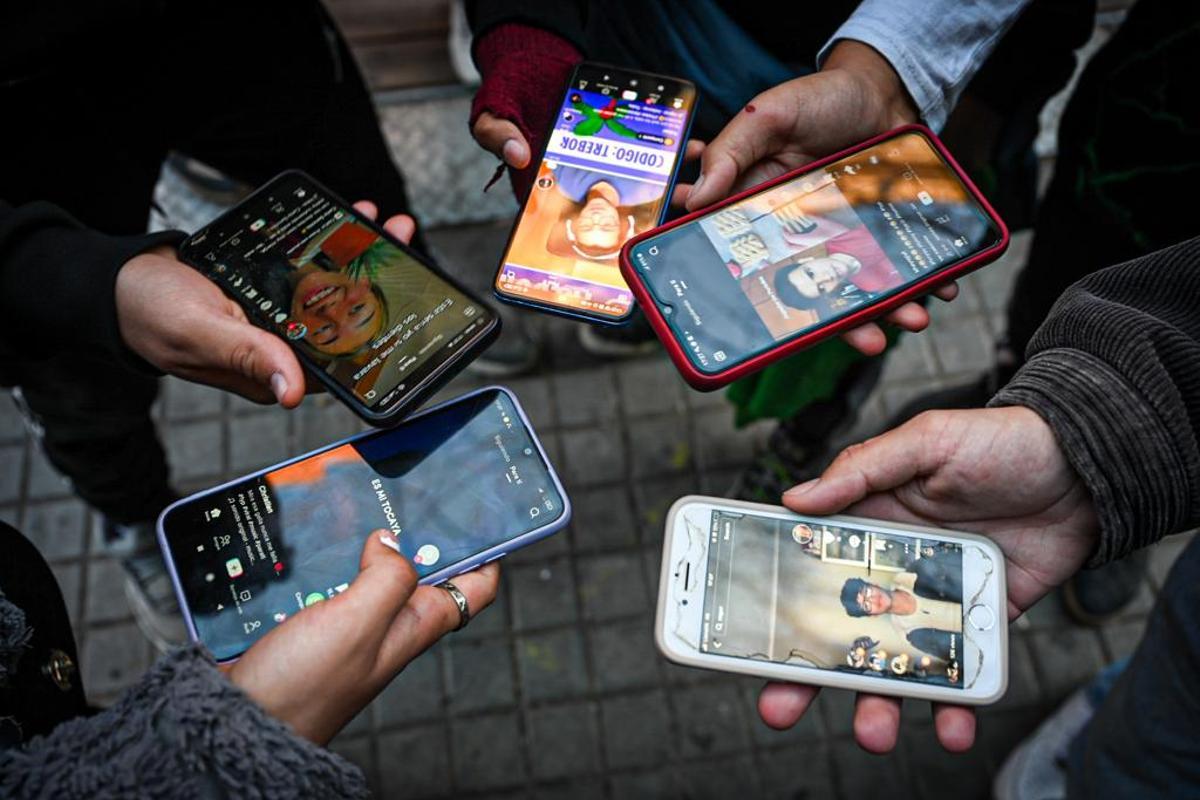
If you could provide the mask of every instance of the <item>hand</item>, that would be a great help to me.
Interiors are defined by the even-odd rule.
[[[1064,456],[1050,427],[1034,412],[1022,406],[979,410],[927,412],[894,430],[843,451],[821,477],[791,489],[782,498],[788,509],[810,516],[844,512],[861,516],[952,528],[984,534],[997,544],[1006,558],[1009,620],[1013,619],[1079,569],[1095,547],[1099,527],[1089,492]],[[873,753],[889,752],[895,745],[899,728],[901,700],[860,692],[855,710],[854,729],[858,744]],[[796,724],[817,694],[815,686],[769,682],[759,698],[759,713],[768,725],[781,730]],[[964,707],[944,705],[934,707],[935,730],[944,748],[957,752],[971,748],[975,732],[974,712]]]
[[[898,126],[918,121],[919,115],[897,74],[886,60],[868,45],[846,39],[834,47],[820,72],[780,84],[753,98],[703,151],[700,176],[693,186],[680,186],[675,196],[690,210],[698,210],[738,191],[758,184]],[[886,335],[877,323],[868,323],[843,333],[842,339],[866,355],[877,355],[886,348]],[[907,303],[884,317],[890,323],[914,333],[928,327],[928,312],[918,303]],[[957,296],[957,285],[951,283],[935,289],[935,296],[950,302]]]
[[[289,725],[296,733],[322,746],[363,709],[408,663],[460,624],[458,606],[443,588],[417,585],[417,576],[410,562],[391,548],[396,544],[389,531],[380,529],[368,536],[361,559],[361,570],[347,591],[301,611],[256,642],[238,661],[223,668],[228,678],[271,715]],[[493,563],[454,578],[455,585],[466,595],[473,616],[492,603],[498,588],[499,566]]]
[[[131,258],[117,274],[116,301],[120,333],[127,346],[159,370],[182,378],[230,390],[261,403],[276,401],[289,409],[300,404],[306,390],[305,373],[290,346],[277,336],[249,323],[242,308],[199,272],[179,261],[173,248],[159,247]],[[416,230],[412,218],[401,215],[390,218],[384,228],[406,243]],[[377,213],[374,204],[362,201],[354,207],[374,220]]]

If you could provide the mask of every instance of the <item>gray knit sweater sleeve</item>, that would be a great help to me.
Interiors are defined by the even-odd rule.
[[[194,644],[166,655],[111,707],[95,716],[72,719],[58,726],[49,736],[35,738],[20,750],[0,751],[0,798],[55,797],[63,800],[109,798],[235,797],[268,800],[299,798],[359,798],[369,796],[363,774],[346,760],[295,735],[285,725],[265,713],[219,673],[207,651]]]
[[[1025,405],[1040,414],[1053,429],[1065,453],[1093,495],[1101,526],[1101,539],[1090,563],[1094,566],[1119,558],[1166,535],[1200,525],[1200,244],[1200,237],[1094,274],[1075,284],[1061,297],[1029,345],[1029,362],[993,400],[991,405]]]

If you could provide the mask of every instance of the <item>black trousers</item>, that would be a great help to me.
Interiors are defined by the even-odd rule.
[[[276,0],[239,3],[215,2],[146,4],[145,14],[104,25],[88,42],[48,51],[44,71],[0,87],[0,107],[8,129],[0,156],[0,196],[15,205],[35,200],[53,201],[96,230],[118,235],[145,232],[157,176],[169,150],[190,155],[248,184],[258,184],[287,168],[301,168],[349,199],[373,199],[384,216],[409,209],[403,179],[393,163],[360,72],[332,21],[316,0]],[[20,387],[27,405],[44,430],[43,444],[50,461],[71,480],[80,497],[114,520],[128,522],[154,517],[171,495],[166,458],[148,413],[157,395],[157,379],[105,361],[66,357],[54,361],[3,365],[3,382]]]

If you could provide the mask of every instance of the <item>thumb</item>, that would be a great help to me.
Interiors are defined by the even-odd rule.
[[[208,339],[221,364],[230,371],[246,379],[253,384],[267,388],[279,403],[286,408],[294,408],[302,401],[305,391],[304,373],[294,352],[281,338],[242,320],[229,320],[220,325],[209,328]]]
[[[741,175],[767,154],[778,139],[778,132],[773,129],[775,115],[765,113],[765,109],[756,109],[757,113],[748,110],[756,107],[753,102],[734,117],[715,139],[706,146],[701,155],[700,175],[690,190],[686,204],[688,210],[695,210],[711,204],[729,195]]]
[[[783,505],[798,513],[818,515],[837,513],[872,494],[894,489],[935,470],[941,460],[937,449],[931,445],[928,422],[919,417],[898,428],[843,450],[820,477],[799,485],[783,493]]]
[[[368,536],[363,548],[360,564],[360,572],[344,595],[351,602],[362,607],[368,618],[385,620],[388,625],[406,604],[417,587],[417,574],[409,560],[401,554],[397,538],[388,529],[377,529]]]
[[[525,137],[513,122],[500,118],[489,112],[484,112],[477,120],[472,129],[473,136],[481,146],[503,160],[509,166],[515,169],[523,169],[529,165],[531,158],[530,147]]]

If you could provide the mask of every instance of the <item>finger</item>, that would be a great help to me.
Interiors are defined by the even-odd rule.
[[[373,221],[377,219],[378,213],[378,208],[373,202],[366,200],[362,200],[353,204],[353,208],[364,216]]]
[[[892,489],[934,469],[943,457],[942,449],[936,446],[937,432],[930,430],[930,425],[937,425],[941,416],[934,412],[921,415],[893,430],[843,450],[820,477],[788,490],[783,496],[783,504],[798,513],[819,514],[835,513],[871,494]]]
[[[849,345],[865,355],[872,356],[881,354],[887,348],[887,337],[883,330],[875,323],[868,323],[851,329],[842,334],[841,338]]]
[[[934,725],[938,740],[946,750],[956,753],[966,752],[974,745],[976,732],[976,719],[974,711],[965,707],[949,705],[935,704],[933,708]]]
[[[948,302],[952,301],[957,298],[959,291],[959,287],[956,281],[937,288],[932,294],[942,300]]]
[[[517,126],[510,121],[498,117],[489,112],[485,112],[480,115],[472,129],[473,136],[482,147],[500,158],[512,168],[522,169],[529,165],[531,157],[530,146]]]
[[[898,736],[901,714],[901,701],[895,698],[859,693],[856,699],[853,726],[856,740],[860,746],[872,753],[879,754],[889,753],[895,747]]]
[[[395,238],[406,244],[410,243],[416,229],[416,225],[415,220],[410,216],[405,214],[401,214],[390,217],[383,225],[384,229]]]
[[[918,332],[924,330],[930,323],[929,314],[923,306],[915,302],[910,302],[902,305],[885,316],[885,320],[909,332]]]
[[[381,652],[385,662],[399,668],[428,648],[446,634],[456,629],[461,622],[457,604],[448,592],[440,586],[419,586],[392,626],[383,644]],[[478,569],[454,577],[452,581],[466,597],[472,618],[489,606],[495,598],[499,583],[499,565],[494,562]]]
[[[701,173],[688,196],[687,209],[694,210],[713,203],[729,194],[739,176],[767,153],[776,143],[781,132],[778,128],[780,116],[769,112],[766,103],[754,113],[747,109],[756,108],[757,97],[730,121],[717,137],[704,148],[701,157]]]
[[[758,712],[765,724],[776,730],[785,730],[795,725],[808,710],[820,689],[810,685],[776,682],[768,682],[761,691],[758,702]]]
[[[692,138],[688,140],[685,147],[682,161],[686,163],[700,158],[706,147],[706,143],[701,140]]]
[[[360,571],[344,595],[347,604],[353,604],[361,609],[365,620],[381,622],[380,635],[384,635],[389,629],[394,619],[409,602],[417,589],[417,574],[409,560],[402,555],[396,538],[392,532],[386,529],[379,529],[372,532],[365,541],[360,561]]]
[[[669,202],[672,207],[681,208],[686,208],[688,199],[693,187],[692,184],[676,184]]]
[[[305,380],[303,371],[297,357],[284,340],[245,321],[231,318],[221,318],[197,329],[190,344],[195,351],[204,354],[204,360],[233,376],[222,383],[254,400],[262,400],[272,397],[284,407],[293,408],[301,402],[305,393]]]

